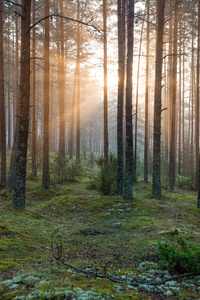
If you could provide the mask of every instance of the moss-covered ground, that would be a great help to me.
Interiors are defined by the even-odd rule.
[[[180,235],[189,241],[200,243],[200,212],[196,207],[196,194],[182,191],[171,192],[164,190],[161,199],[156,199],[151,196],[151,184],[146,184],[141,181],[134,185],[134,201],[127,201],[120,195],[103,196],[97,191],[87,189],[90,179],[86,170],[83,176],[75,182],[68,182],[51,186],[49,191],[42,191],[41,186],[41,173],[36,179],[30,175],[27,177],[26,202],[26,209],[22,211],[12,209],[12,195],[2,189],[0,194],[0,299],[131,299],[200,299],[200,276],[190,277],[186,279],[179,279],[156,288],[140,285],[138,289],[130,285],[126,286],[120,285],[107,279],[95,279],[92,275],[88,277],[56,262],[52,255],[51,244],[52,233],[56,230],[66,242],[63,246],[63,251],[67,251],[68,262],[78,268],[85,266],[101,269],[102,265],[106,266],[108,272],[115,272],[123,278],[127,277],[141,279],[147,278],[153,281],[173,276],[159,266],[159,259],[157,255],[157,240],[169,238],[173,240],[176,235]],[[113,257],[119,257],[112,267]],[[98,253],[93,261],[92,259],[93,252]]]

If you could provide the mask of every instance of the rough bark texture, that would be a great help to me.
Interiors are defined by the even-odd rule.
[[[16,160],[15,177],[15,181],[13,199],[13,208],[25,208],[25,194],[26,174],[27,152],[28,144],[27,146],[28,136],[29,117],[30,95],[30,30],[29,32],[30,24],[31,0],[22,0],[22,6],[21,35],[21,87],[20,108],[19,123],[18,136],[17,151]]]
[[[32,68],[32,100],[33,104],[32,117],[32,174],[33,176],[37,176],[36,154],[36,76],[35,59],[33,59]],[[32,45],[32,53],[33,57],[35,57],[36,49],[35,50],[36,44],[36,38],[35,27],[33,28]],[[35,0],[33,0],[33,25],[35,22]]]
[[[124,83],[125,61],[125,5],[124,1],[120,0],[118,0],[118,79],[118,100],[117,123],[117,148],[118,162],[117,185],[117,189],[119,194],[123,194],[123,157],[124,153],[123,148],[123,128],[124,96]]]
[[[103,21],[104,39],[104,149],[105,167],[105,172],[108,172],[108,153],[109,149],[108,138],[108,104],[107,85],[107,0],[103,0]]]
[[[161,149],[160,145],[161,139],[161,95],[162,87],[161,89],[162,71],[162,64],[163,42],[163,38],[164,18],[165,0],[157,0],[157,26],[156,49],[156,63],[155,84],[155,88],[154,111],[154,118],[153,151],[153,178],[152,191],[153,195],[157,196],[161,196]]]
[[[1,127],[0,125],[1,131],[1,184],[5,185],[6,181],[6,130],[5,109],[4,90],[4,65],[3,36],[3,0],[0,0],[0,115]]]
[[[44,125],[43,146],[43,169],[42,188],[48,191],[49,187],[50,178],[49,171],[49,19],[45,19],[45,33],[44,52],[45,56],[44,69]],[[49,0],[45,0],[45,15],[48,16],[49,14]]]
[[[134,199],[133,198],[133,191],[132,187],[133,175],[133,131],[132,124],[133,126],[132,119],[132,81],[133,53],[133,40],[134,18],[134,0],[129,0],[128,23],[128,34],[127,57],[127,73],[126,96],[126,164],[125,187],[125,199],[130,200]]]
[[[172,101],[171,122],[170,143],[170,154],[169,171],[169,175],[170,183],[169,187],[171,191],[173,191],[175,186],[175,170],[176,160],[175,158],[176,150],[175,146],[176,142],[175,140],[176,136],[175,128],[176,114],[176,105],[177,85],[177,34],[178,14],[178,0],[175,0],[175,6],[174,27],[174,40],[173,45],[174,43],[173,54],[173,67],[172,74],[173,78],[172,83]]]
[[[148,113],[149,97],[149,91],[148,93],[149,85],[149,28],[150,30],[149,21],[149,14],[150,4],[150,0],[147,0],[147,48],[146,53],[147,57],[146,58],[146,80],[145,99],[145,134],[144,153],[144,181],[147,182],[148,182],[148,143],[149,145],[148,138],[148,117],[149,111]]]

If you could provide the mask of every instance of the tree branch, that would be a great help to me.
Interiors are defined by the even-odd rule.
[[[78,20],[62,15],[61,15],[57,13],[54,13],[50,15],[44,17],[39,20],[29,28],[29,31],[41,22],[47,19],[54,17],[59,17],[69,21],[71,21],[82,24],[86,26],[91,27],[95,30],[101,34],[102,34],[104,33],[95,26],[91,24],[90,25],[91,20],[88,22],[84,22],[80,20]]]
[[[18,3],[16,3],[11,0],[5,0],[5,1],[10,3],[21,8],[22,6]]]

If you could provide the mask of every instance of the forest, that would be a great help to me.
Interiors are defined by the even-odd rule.
[[[200,153],[199,149],[200,79],[200,0],[12,0],[0,0],[0,299],[65,299],[69,300],[178,299],[200,299]]]

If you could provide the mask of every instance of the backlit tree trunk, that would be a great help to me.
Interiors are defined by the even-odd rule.
[[[148,138],[148,119],[149,111],[148,113],[149,97],[149,91],[148,93],[149,87],[149,14],[150,4],[150,0],[147,0],[147,44],[146,57],[146,81],[145,100],[145,134],[144,153],[144,181],[147,182],[148,182],[148,143],[149,145]]]
[[[123,123],[124,101],[124,83],[125,61],[125,2],[121,0],[118,0],[118,79],[119,77],[118,86],[118,104],[117,127],[117,143],[118,165],[117,186],[118,192],[119,194],[123,194],[123,158],[124,153],[123,148]]]
[[[45,60],[44,65],[44,125],[43,146],[43,169],[42,188],[48,191],[49,187],[50,180],[49,169],[49,38],[50,40],[49,33],[49,19],[45,19],[45,31],[44,52],[44,56]],[[49,7],[50,5],[49,0],[45,0],[45,15],[48,16],[49,14]]]
[[[172,97],[171,102],[172,100],[171,122],[170,143],[170,159],[169,170],[170,186],[170,190],[172,191],[174,190],[175,182],[175,169],[176,161],[175,157],[176,151],[175,147],[176,141],[175,142],[176,136],[175,130],[176,112],[176,104],[177,84],[177,34],[178,14],[178,0],[175,0],[175,7],[174,28],[174,37],[173,60],[172,81]]]
[[[165,0],[157,0],[157,26],[156,49],[156,59],[155,88],[154,111],[154,124],[153,147],[153,178],[152,191],[153,195],[157,196],[161,196],[161,150],[160,146],[161,140],[161,97],[162,88],[161,86],[162,76],[162,64],[163,42],[164,17]]]
[[[36,76],[35,59],[33,59],[32,66],[32,100],[33,104],[32,113],[32,174],[33,176],[37,176],[36,154]],[[32,49],[33,49],[32,53],[33,57],[35,57],[36,49],[36,36],[35,27],[33,28],[32,45]],[[35,0],[33,0],[33,24],[35,24]]]
[[[109,148],[108,139],[108,104],[107,85],[107,0],[103,0],[103,22],[104,40],[104,149],[105,167],[105,171],[108,172],[108,152]]]
[[[134,199],[133,198],[133,191],[132,187],[133,175],[133,130],[132,125],[133,127],[132,112],[132,76],[133,70],[132,72],[133,64],[133,40],[134,18],[134,0],[129,0],[128,20],[127,53],[127,76],[126,81],[127,79],[126,86],[126,163],[125,186],[125,199],[130,200]]]
[[[0,115],[1,127],[0,125],[1,131],[1,180],[1,184],[5,185],[6,181],[6,129],[5,110],[4,90],[4,60],[3,41],[3,0],[0,0]]]

